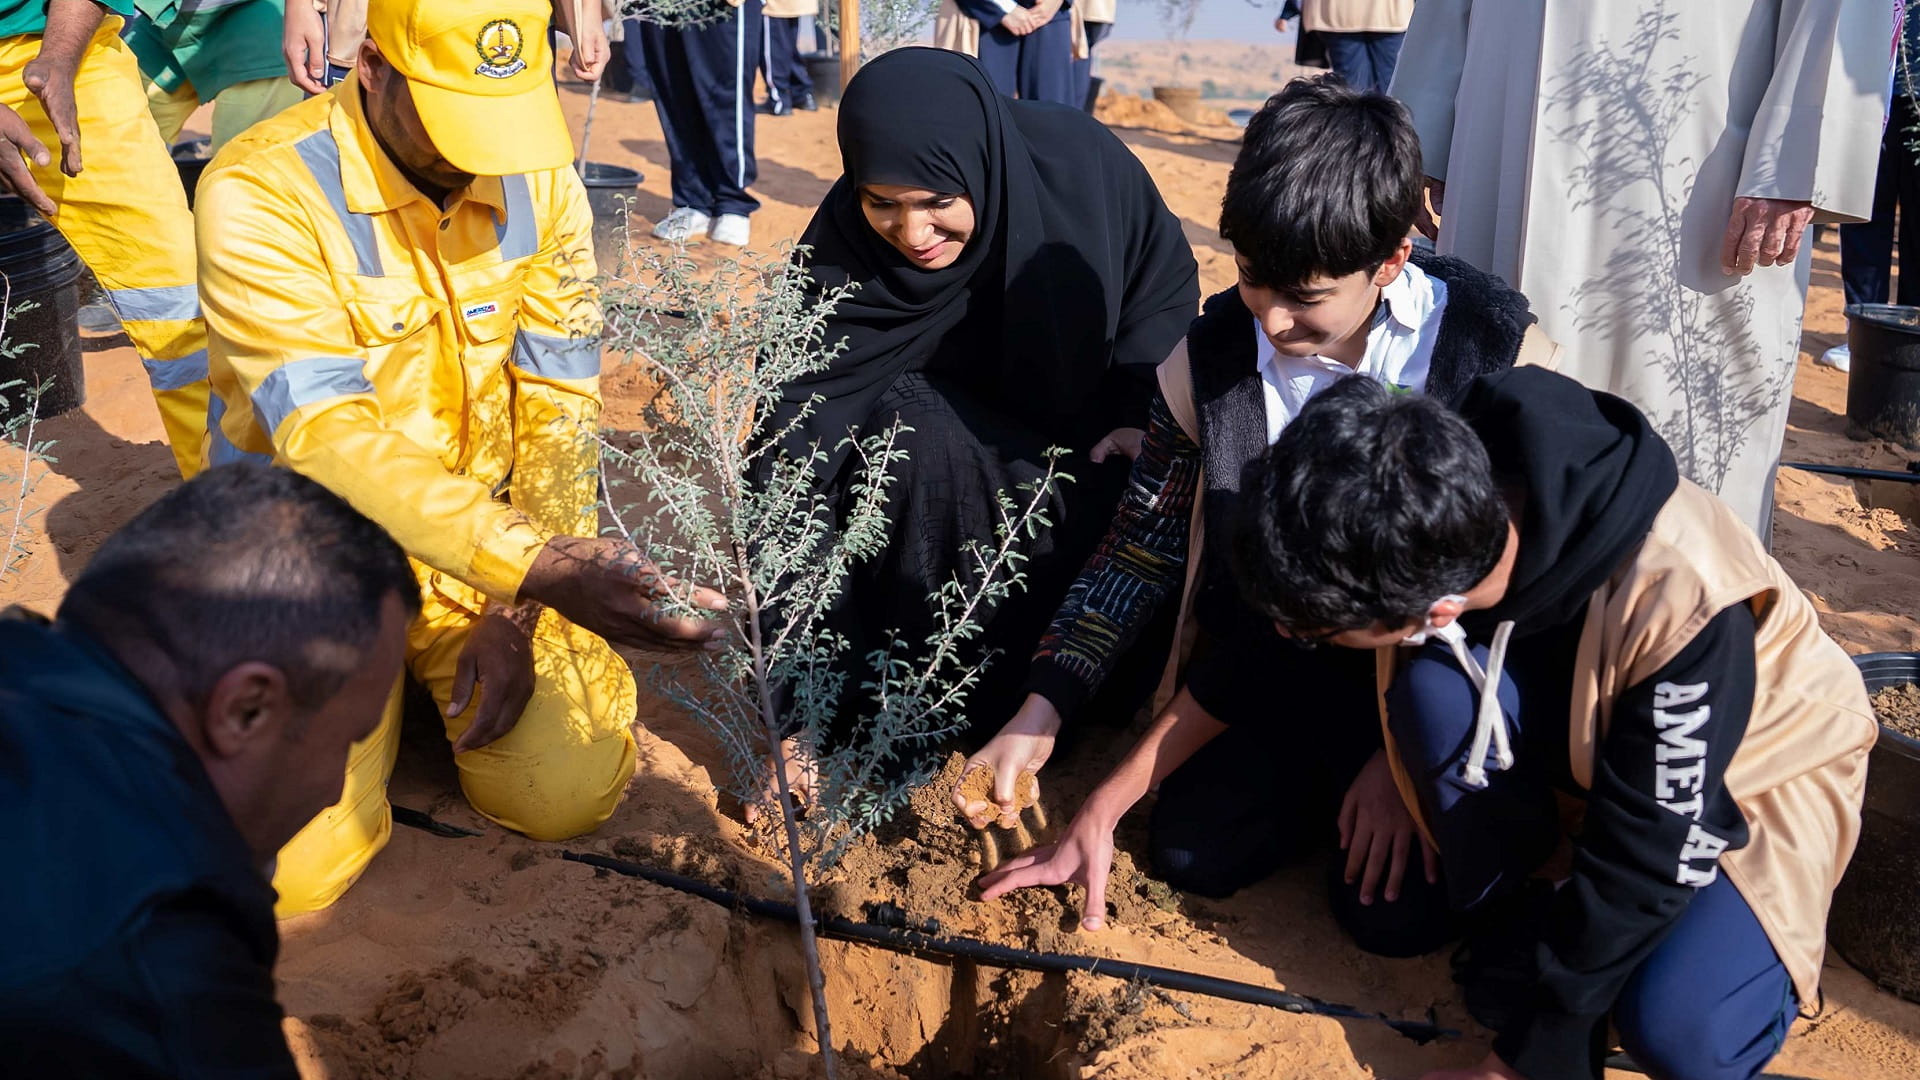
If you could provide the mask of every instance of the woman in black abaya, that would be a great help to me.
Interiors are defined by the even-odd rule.
[[[834,622],[861,658],[891,630],[916,646],[932,628],[929,597],[960,571],[967,542],[994,543],[1000,491],[1020,500],[1019,486],[1044,476],[1048,446],[1071,450],[1061,467],[1076,478],[1050,500],[1052,527],[1027,544],[1026,589],[992,613],[980,644],[1002,655],[969,701],[969,714],[999,719],[1015,706],[1026,660],[1059,601],[1111,519],[1145,420],[1156,367],[1184,335],[1198,302],[1197,268],[1177,218],[1168,210],[1143,166],[1107,128],[1076,109],[1000,97],[973,58],[932,48],[889,52],[865,66],[847,88],[837,123],[844,168],[803,237],[818,289],[855,284],[828,327],[827,340],[847,345],[830,369],[789,384],[771,422],[784,426],[809,399],[821,399],[791,438],[795,449],[814,443],[831,453],[819,482],[831,498],[843,492],[850,466],[840,441],[905,424],[898,445],[907,452],[888,495],[892,542],[879,558],[856,568]]]

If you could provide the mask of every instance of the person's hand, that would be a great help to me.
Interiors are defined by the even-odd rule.
[[[504,612],[491,612],[476,622],[458,656],[447,712],[449,718],[459,716],[473,706],[476,713],[467,729],[452,746],[456,754],[486,746],[511,731],[523,713],[534,687],[532,642],[524,623]],[[473,701],[476,685],[479,691],[477,707]]]
[[[75,64],[62,57],[51,57],[44,51],[24,66],[22,73],[25,86],[38,99],[52,124],[61,146],[61,171],[70,177],[77,177],[82,172],[81,137],[74,95]]]
[[[1094,445],[1090,453],[1090,460],[1096,464],[1104,463],[1113,453],[1124,454],[1129,461],[1137,460],[1140,455],[1146,433],[1143,429],[1131,427],[1123,427],[1115,429]]]
[[[1017,36],[1026,36],[1043,24],[1036,21],[1030,8],[1016,7],[1013,11],[1006,13],[999,22],[1000,27]]]
[[[1812,207],[1809,201],[1743,197],[1735,198],[1723,243],[1720,266],[1728,276],[1745,276],[1757,268],[1792,264],[1797,257],[1802,235],[1812,216]]]
[[[1021,807],[1016,796],[1016,782],[1022,773],[1034,774],[1033,797],[1039,800],[1038,774],[1051,754],[1062,721],[1054,706],[1042,695],[1030,694],[1021,708],[994,737],[967,761],[960,780],[951,791],[956,808],[974,829],[984,829],[997,822],[1003,829],[1017,826]],[[990,769],[994,778],[993,801],[969,800],[963,791],[966,776],[982,767]]]
[[[328,65],[322,16],[309,0],[287,0],[283,20],[282,54],[288,70],[290,81],[311,95],[325,92],[324,81]]]
[[[1084,886],[1086,895],[1080,926],[1089,931],[1098,931],[1105,926],[1105,891],[1114,853],[1112,825],[1095,818],[1084,809],[1070,825],[1059,843],[1038,848],[1010,860],[999,869],[983,875],[979,880],[983,901],[990,901],[1018,888],[1072,883]]]
[[[1273,25],[1276,32],[1283,34],[1287,32],[1290,24],[1288,19],[1284,16],[1280,16],[1275,19]]]
[[[1370,905],[1385,873],[1385,898],[1389,903],[1398,899],[1411,849],[1417,845],[1422,853],[1428,882],[1438,882],[1438,855],[1422,840],[1395,784],[1385,750],[1377,752],[1363,767],[1344,796],[1338,818],[1340,847],[1346,852],[1344,879],[1349,885],[1360,880],[1360,903]]]
[[[585,25],[577,27],[569,27],[567,32],[573,44],[569,65],[572,75],[585,82],[598,82],[611,57],[611,47],[604,28],[600,21],[589,17],[581,20]]]
[[[1421,1080],[1527,1080],[1505,1064],[1497,1055],[1490,1053],[1481,1062],[1469,1068],[1436,1070],[1425,1073]]]
[[[1425,181],[1425,199],[1416,216],[1415,229],[1428,240],[1437,242],[1440,224],[1437,216],[1443,214],[1443,202],[1445,185],[1443,181],[1428,177]]]
[[[28,123],[10,108],[0,104],[0,182],[24,199],[43,217],[51,217],[57,213],[56,206],[40,187],[27,165],[27,160],[42,169],[51,163],[51,156],[46,146],[34,136]]]
[[[527,573],[521,589],[522,598],[549,606],[565,618],[617,644],[649,648],[722,648],[728,631],[707,618],[666,615],[661,609],[664,602],[689,590],[663,573],[629,543],[617,539],[557,536],[547,542]],[[718,613],[728,608],[724,597],[712,589],[695,586],[690,589],[694,606]]]
[[[783,740],[781,750],[788,790],[793,800],[796,813],[803,812],[811,804],[818,777],[817,762],[798,740],[792,737]],[[769,760],[766,779],[760,797],[744,807],[744,815],[749,825],[757,821],[763,805],[777,807],[779,799],[778,779],[774,771],[779,764]]]
[[[1061,9],[1062,0],[1039,0],[1030,11],[1033,28],[1037,30],[1051,22]]]

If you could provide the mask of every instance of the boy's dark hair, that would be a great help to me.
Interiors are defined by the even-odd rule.
[[[1393,628],[1423,621],[1434,599],[1471,589],[1489,574],[1505,551],[1509,514],[1482,443],[1465,421],[1431,398],[1394,392],[1365,377],[1345,378],[1311,400],[1244,477],[1233,554],[1234,567],[1250,605],[1300,636],[1319,636],[1368,627],[1377,620]]]
[[[1376,268],[1390,257],[1410,231],[1422,205],[1424,178],[1419,142],[1405,107],[1385,94],[1352,90],[1335,75],[1295,80],[1270,99],[1248,124],[1223,197],[1219,232],[1249,264],[1253,284],[1276,289],[1299,287],[1318,275],[1337,277]]]
[[[141,675],[170,683],[153,689],[199,706],[222,676],[242,662],[261,661],[283,672],[295,707],[311,711],[327,703],[362,665],[379,632],[385,598],[396,595],[409,618],[420,610],[420,588],[402,550],[385,531],[321,485],[285,468],[254,464],[215,467],[166,494],[107,539],[74,582],[59,610],[59,619],[85,630]]]

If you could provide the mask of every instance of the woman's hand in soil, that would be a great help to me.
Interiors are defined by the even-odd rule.
[[[1144,428],[1122,427],[1114,430],[1094,445],[1089,456],[1095,464],[1103,463],[1115,453],[1124,454],[1129,461],[1137,460],[1142,450],[1145,434]]]
[[[471,705],[475,711],[472,721],[452,747],[455,754],[484,747],[513,730],[535,688],[529,622],[517,614],[501,611],[487,614],[475,624],[459,654],[446,713],[449,719],[465,713]],[[474,701],[476,687],[479,691],[477,706]],[[531,618],[539,618],[535,607]]]
[[[1489,1053],[1487,1057],[1475,1066],[1461,1069],[1434,1070],[1423,1075],[1422,1080],[1527,1080],[1523,1076],[1509,1067],[1497,1055]]]
[[[979,880],[983,901],[990,901],[1019,888],[1077,883],[1086,889],[1086,898],[1081,924],[1088,932],[1103,929],[1106,909],[1105,892],[1114,852],[1112,827],[1091,818],[1084,811],[1073,821],[1060,843],[1039,848],[1010,860],[1000,869],[984,875]]]
[[[983,829],[997,822],[1001,828],[1017,827],[1022,804],[1015,791],[1021,774],[1033,775],[1031,794],[1034,803],[1039,799],[1038,773],[1049,758],[1062,721],[1052,704],[1043,696],[1031,693],[1015,716],[967,762],[960,780],[951,791],[956,808],[974,829]],[[982,768],[988,769],[993,777],[992,802],[968,796],[967,776]]]
[[[788,791],[793,799],[796,813],[803,813],[811,804],[818,777],[817,763],[809,752],[797,739],[789,738],[782,742],[782,754]],[[776,771],[781,763],[769,761],[766,780],[760,798],[744,807],[744,816],[750,825],[758,820],[763,805],[778,808],[780,793]]]
[[[1385,750],[1380,750],[1364,765],[1344,796],[1338,819],[1340,846],[1347,853],[1344,878],[1348,885],[1360,880],[1360,903],[1370,906],[1385,872],[1385,898],[1389,903],[1398,900],[1411,848],[1420,847],[1429,883],[1438,882],[1438,854],[1422,840],[1395,784]]]
[[[629,543],[617,539],[557,536],[547,542],[526,574],[520,596],[552,608],[568,620],[617,644],[647,648],[722,648],[728,631],[715,621],[693,616],[664,614],[663,604],[690,591],[663,573]],[[724,596],[711,589],[696,586],[690,589],[692,604],[717,613],[728,609]]]

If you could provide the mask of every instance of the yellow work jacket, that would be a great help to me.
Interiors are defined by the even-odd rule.
[[[209,462],[214,465],[259,454],[321,482],[389,531],[413,558],[500,601],[512,603],[535,556],[551,535],[595,535],[599,346],[590,214],[583,186],[570,168],[475,181],[443,210],[417,191],[379,148],[364,115],[357,77],[257,125],[222,151],[200,180],[197,219],[200,291],[210,338]]]

